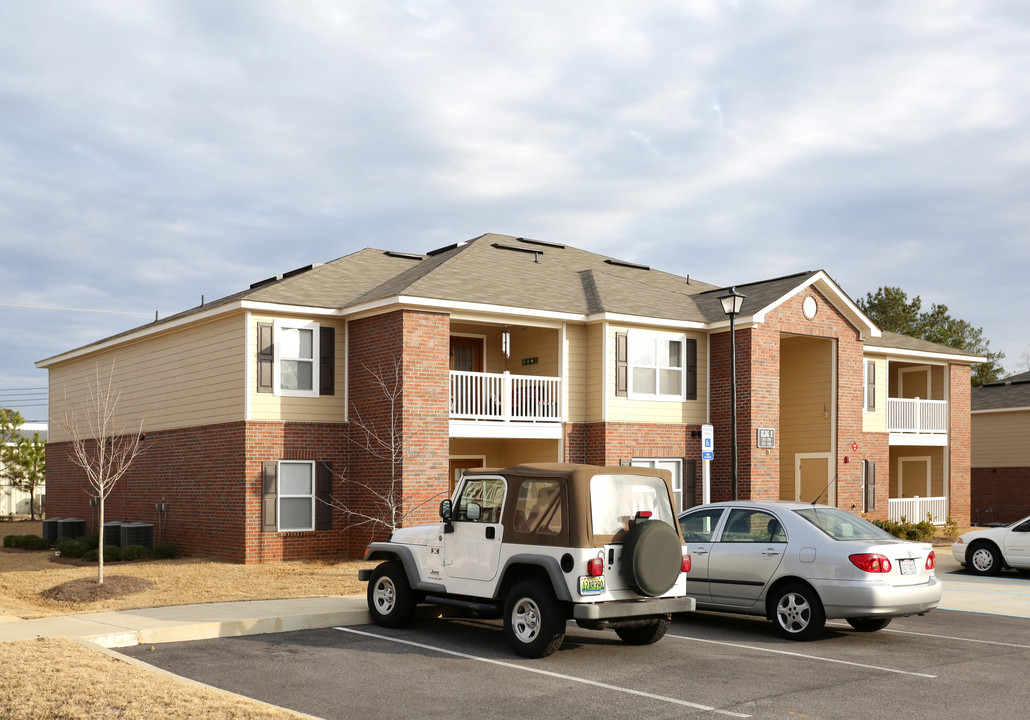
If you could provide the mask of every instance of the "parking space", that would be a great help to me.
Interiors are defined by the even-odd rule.
[[[176,673],[272,703],[324,717],[461,717],[580,718],[645,716],[656,718],[690,717],[839,718],[939,714],[945,707],[950,718],[1021,715],[1030,696],[1023,680],[1030,656],[1030,621],[1022,618],[939,610],[925,617],[899,619],[879,633],[857,633],[844,623],[830,623],[824,635],[814,642],[796,643],[777,638],[768,622],[739,616],[697,613],[676,618],[666,638],[651,647],[626,647],[613,633],[584,632],[570,624],[566,642],[556,654],[543,660],[524,660],[509,653],[498,622],[470,620],[421,621],[399,630],[362,626],[128,648],[125,653]]]

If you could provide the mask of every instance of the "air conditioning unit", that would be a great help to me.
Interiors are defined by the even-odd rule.
[[[72,539],[85,536],[86,532],[86,520],[75,518],[66,518],[58,520],[57,524],[58,528],[57,535],[57,540]]]
[[[103,541],[102,545],[121,545],[121,528],[124,523],[120,521],[113,521],[104,523]]]
[[[55,546],[59,538],[58,536],[59,528],[58,522],[62,519],[58,518],[48,518],[42,521],[42,536],[44,540],[50,546]]]
[[[134,523],[122,523],[120,531],[120,544],[123,549],[131,545],[140,545],[149,549],[153,549],[153,523],[148,523],[136,522]]]

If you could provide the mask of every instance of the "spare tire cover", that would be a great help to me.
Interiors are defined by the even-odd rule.
[[[682,548],[678,534],[672,526],[659,520],[643,520],[635,523],[628,533],[623,547],[622,560],[623,576],[629,586],[642,595],[657,596],[667,592],[675,583],[681,573],[682,555]]]

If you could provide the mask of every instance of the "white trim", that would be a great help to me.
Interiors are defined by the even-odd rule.
[[[876,353],[888,355],[901,356],[906,356],[919,359],[931,359],[939,361],[937,364],[943,364],[948,361],[952,361],[964,364],[975,364],[986,361],[985,357],[962,355],[958,355],[943,353],[937,353],[930,351],[925,351],[868,345],[864,345],[864,352]]]
[[[562,439],[564,424],[560,422],[522,423],[467,420],[453,420],[449,420],[449,438],[486,438],[509,439]]]
[[[281,318],[275,318],[273,325],[273,395],[281,397],[318,397],[320,390],[320,338],[319,323]],[[291,389],[283,388],[281,384],[282,374],[281,366],[283,361],[310,362],[311,366],[311,380],[312,386],[310,390]],[[311,358],[283,358],[282,353],[284,344],[282,334],[284,330],[303,330],[311,332]]]
[[[610,370],[614,361],[614,356],[617,351],[617,344],[616,333],[611,332],[611,326],[606,320],[602,325],[602,371],[599,379],[602,404],[601,411],[601,422],[608,422],[609,404],[608,382]],[[617,379],[613,372],[611,386],[613,395],[616,388]],[[589,418],[589,414],[584,406],[584,417]],[[589,390],[585,397],[585,401],[589,402]],[[611,339],[609,344],[609,334]],[[587,356],[589,357],[589,350]]]
[[[256,387],[251,383],[255,381],[254,374],[256,370],[256,344],[251,344],[255,341],[252,313],[248,310],[245,314],[245,339],[244,362],[245,368],[244,377],[245,389],[244,396],[245,402],[244,421],[252,421],[252,388]]]
[[[888,439],[889,446],[938,447],[948,447],[948,433],[923,434],[917,433],[890,433]]]
[[[1002,408],[991,408],[975,410],[971,410],[971,414],[1005,413],[1010,412],[1023,412],[1030,411],[1030,406],[1020,406],[1022,407]]]
[[[853,325],[860,330],[861,337],[879,337],[883,334],[849,297],[843,293],[834,281],[823,271],[818,271],[807,280],[795,287],[789,292],[750,315],[756,323],[764,323],[766,315],[790,299],[795,297],[808,288],[819,282],[819,289],[827,301],[845,315],[849,315]]]
[[[277,461],[276,504],[276,524],[277,532],[304,532],[315,531],[315,508],[317,500],[317,482],[316,465],[314,460],[302,460],[282,459]],[[282,528],[280,523],[282,518],[281,501],[284,497],[288,499],[303,498],[309,498],[311,505],[311,517],[310,528]],[[282,494],[282,467],[283,463],[294,465],[308,465],[310,468],[311,494],[291,495]]]
[[[259,310],[265,313],[279,313],[293,315],[339,316],[343,314],[341,310],[336,309],[275,303],[269,303],[246,300],[242,300],[239,305],[244,309]]]
[[[685,403],[686,393],[687,338],[685,334],[634,329],[627,329],[627,399],[636,400]],[[633,361],[634,345],[643,341],[654,343],[654,365],[635,365]],[[679,358],[681,363],[679,367],[662,366],[659,361],[661,354],[659,346],[662,343],[678,343],[680,348]],[[677,395],[660,393],[660,374],[662,370],[678,370],[680,391]],[[654,392],[641,392],[635,388],[634,371],[638,367],[643,369],[654,370],[655,376]]]
[[[898,456],[898,498],[905,498],[904,489],[904,463],[909,462],[924,461],[926,465],[926,473],[925,478],[926,480],[925,495],[919,492],[916,497],[931,497],[932,481],[932,461],[931,456]]]

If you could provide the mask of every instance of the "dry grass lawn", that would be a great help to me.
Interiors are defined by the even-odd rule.
[[[5,620],[196,603],[363,594],[367,585],[357,581],[357,570],[373,565],[359,561],[327,562],[288,562],[246,566],[193,558],[105,564],[105,586],[132,585],[142,589],[86,602],[80,586],[96,586],[97,565],[73,565],[53,562],[54,551],[32,552],[0,549],[0,641]],[[110,718],[296,718],[301,716],[214,690],[196,686],[119,661],[103,653],[66,640],[35,640],[18,642],[0,642],[0,720],[47,718],[75,719]],[[0,523],[0,534],[41,534],[41,523]],[[64,593],[73,600],[61,601],[43,596],[46,592],[79,584],[79,592]],[[141,582],[118,583],[119,575]]]

